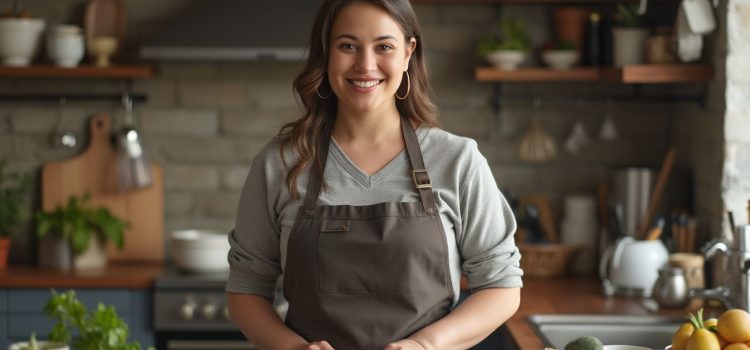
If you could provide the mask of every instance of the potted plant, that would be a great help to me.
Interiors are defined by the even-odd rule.
[[[58,206],[54,211],[37,213],[37,232],[40,238],[44,238],[52,232],[56,233],[49,242],[40,242],[40,250],[48,250],[40,254],[40,264],[44,266],[51,266],[66,269],[71,266],[76,269],[101,268],[107,265],[105,243],[111,240],[119,250],[124,246],[124,231],[128,224],[114,215],[105,207],[89,207],[84,204],[89,200],[89,196],[79,197],[71,196],[65,206]]]
[[[500,38],[490,37],[480,42],[477,49],[477,53],[485,58],[498,69],[505,70],[512,70],[517,68],[525,59],[530,46],[530,41],[526,29],[525,22],[520,19],[504,19],[499,22],[500,34]]]
[[[9,346],[8,350],[69,350],[69,347],[63,343],[60,343],[48,341],[39,341],[36,339],[36,335],[33,331],[28,342],[20,342],[12,344]]]
[[[616,24],[612,29],[613,47],[613,62],[616,67],[620,67],[630,64],[640,64],[644,62],[645,42],[648,35],[648,30],[643,25],[643,17],[638,12],[638,6],[634,3],[621,3],[617,5]]]
[[[57,322],[53,327],[49,337],[52,341],[69,344],[76,349],[117,350],[141,350],[141,345],[137,342],[128,341],[130,333],[128,325],[117,313],[114,307],[99,303],[95,311],[89,311],[85,305],[76,297],[75,290],[60,294],[53,290],[53,295],[44,308],[44,312]],[[76,334],[75,340],[71,334]]]
[[[549,42],[543,45],[541,55],[542,61],[553,69],[564,70],[570,69],[575,65],[579,58],[579,53],[576,46],[572,42],[566,41],[557,41],[553,42]]]
[[[13,173],[6,174],[5,169],[5,162],[0,159],[0,269],[7,268],[8,254],[11,242],[10,237],[10,229],[18,224],[22,221],[24,215],[22,208],[26,194],[31,184],[31,177],[27,175],[23,176]]]

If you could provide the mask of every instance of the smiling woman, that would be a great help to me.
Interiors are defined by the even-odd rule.
[[[408,0],[329,0],[324,3],[314,24],[306,67],[293,83],[304,108],[303,117],[283,127],[279,135],[255,158],[240,199],[236,228],[230,235],[228,302],[232,318],[252,343],[263,349],[466,349],[476,344],[505,322],[517,310],[521,283],[520,256],[512,238],[516,225],[508,204],[497,187],[485,158],[480,154],[474,141],[439,129],[429,89],[418,22]],[[460,275],[466,275],[473,295],[458,305]],[[289,302],[284,322],[274,313],[271,302],[277,304]],[[283,296],[272,293],[278,276],[282,274]]]

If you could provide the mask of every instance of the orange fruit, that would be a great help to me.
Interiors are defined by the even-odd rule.
[[[750,314],[743,310],[739,309],[731,309],[721,314],[718,320],[717,329],[719,334],[724,339],[731,343],[741,343],[750,341]]]
[[[717,326],[718,322],[718,319],[714,318],[711,318],[704,321],[704,326],[707,328],[711,326]]]
[[[723,350],[750,350],[750,346],[744,343],[732,343],[734,344],[730,344],[723,348]]]

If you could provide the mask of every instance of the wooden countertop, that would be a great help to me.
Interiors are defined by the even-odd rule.
[[[597,278],[578,278],[540,279],[528,278],[524,280],[524,286],[521,290],[521,303],[518,311],[506,324],[508,329],[519,349],[528,350],[543,350],[545,346],[527,322],[526,317],[532,314],[613,314],[642,315],[654,315],[635,298],[617,297],[605,297],[602,292],[601,285]],[[660,310],[657,315],[683,316],[700,306],[700,301],[696,300],[699,304],[692,303],[684,309]]]
[[[67,271],[61,270],[40,268],[35,266],[9,266],[7,270],[0,270],[0,288],[29,288],[33,287],[84,288],[130,288],[139,289],[152,287],[156,277],[164,272],[164,264],[115,264],[101,270],[85,270],[79,271],[73,270]]]

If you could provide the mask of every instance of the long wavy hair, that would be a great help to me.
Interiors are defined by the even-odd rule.
[[[296,184],[298,175],[313,162],[315,170],[323,179],[324,165],[316,161],[322,138],[329,137],[333,126],[337,111],[337,98],[331,89],[326,74],[330,48],[329,44],[330,32],[337,15],[344,8],[352,3],[365,2],[375,5],[386,11],[393,20],[399,24],[404,33],[406,44],[412,38],[416,39],[417,44],[412,54],[407,70],[410,77],[410,88],[406,100],[396,99],[396,105],[399,113],[418,125],[438,127],[437,110],[432,100],[428,74],[425,63],[421,30],[416,16],[409,0],[326,0],[320,9],[315,19],[310,40],[307,62],[303,70],[294,81],[294,90],[304,109],[302,117],[283,126],[280,131],[282,159],[286,167],[285,150],[290,147],[294,150],[298,160],[289,169],[286,178],[288,188],[294,199],[299,197]],[[404,78],[396,93],[402,97],[407,93],[406,80]]]

